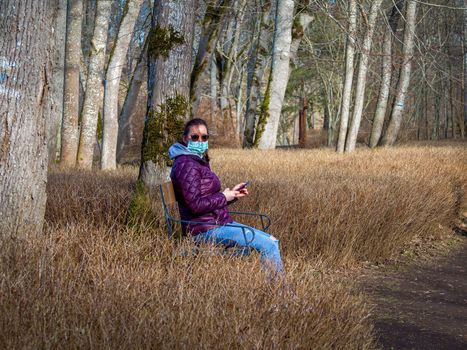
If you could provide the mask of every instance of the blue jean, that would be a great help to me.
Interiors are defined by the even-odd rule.
[[[233,227],[226,225],[215,228],[199,234],[193,237],[196,243],[212,243],[233,246],[250,247],[255,249],[260,253],[262,263],[268,268],[272,267],[273,271],[276,273],[283,273],[283,265],[279,248],[279,241],[269,234],[262,231],[234,221],[230,224],[249,228],[244,230],[245,234],[244,236],[243,231],[240,227]],[[252,229],[255,233],[253,238]],[[245,241],[245,235],[247,240]]]

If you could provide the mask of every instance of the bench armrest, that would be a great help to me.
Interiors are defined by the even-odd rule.
[[[271,220],[269,216],[270,215],[260,213],[250,212],[230,211],[229,212],[230,214],[239,215],[254,216],[259,217],[261,221],[262,229],[266,233],[271,224]]]
[[[249,246],[253,241],[255,237],[255,232],[252,228],[234,224],[229,223],[221,225],[217,223],[213,222],[196,221],[188,220],[176,219],[170,216],[167,216],[168,219],[174,222],[184,223],[199,224],[214,226],[219,227],[225,226],[232,227],[236,227],[241,229],[244,237],[246,246],[249,247]],[[245,231],[249,231],[252,233],[252,237],[250,241],[247,239]]]

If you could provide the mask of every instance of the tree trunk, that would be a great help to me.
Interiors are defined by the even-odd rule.
[[[448,118],[448,124],[451,123],[451,137],[455,139],[455,131],[454,114],[455,114],[453,97],[454,91],[454,86],[453,82],[456,78],[453,79],[454,76],[453,71],[453,65],[450,59],[447,60],[448,67],[449,77],[446,82],[447,84],[447,99],[446,103],[449,104],[449,110],[447,120]],[[452,55],[450,45],[445,45],[448,57]],[[446,132],[446,138],[448,137]]]
[[[183,125],[189,114],[189,104],[190,78],[192,66],[192,50],[195,6],[194,2],[189,0],[156,0],[149,40],[148,53],[149,60],[148,79],[148,109],[146,117],[142,149],[142,160],[139,177],[144,184],[146,189],[152,189],[158,184],[169,179],[169,161],[167,152],[170,145],[180,137],[183,131]]]
[[[215,48],[218,37],[218,33],[221,21],[226,11],[231,5],[231,0],[216,0],[214,6],[208,5],[202,25],[203,26],[200,40],[198,45],[198,49],[191,75],[190,97],[193,116],[197,115],[200,99],[201,92],[199,88],[200,84],[199,83],[203,73],[208,65],[207,63],[211,61],[213,49]]]
[[[306,112],[308,108],[308,100],[306,96],[304,96],[300,99],[302,100],[302,104],[299,117],[299,147],[304,148],[306,144]]]
[[[2,183],[0,187],[0,237],[26,237],[30,234],[36,234],[42,231],[46,199],[47,165],[48,159],[46,131],[48,115],[45,111],[47,104],[47,96],[52,76],[50,71],[51,49],[53,34],[52,30],[58,2],[50,0],[2,0],[0,4],[0,84],[0,176]]]
[[[52,84],[49,96],[47,109],[50,114],[49,123],[47,130],[47,134],[49,159],[49,163],[52,164],[56,161],[57,153],[60,149],[60,140],[61,126],[63,114],[64,90],[64,75],[65,53],[65,41],[67,10],[67,0],[57,0],[58,6],[56,20],[54,28],[53,62],[52,73]]]
[[[117,152],[117,162],[120,162],[122,157],[122,153],[126,145],[133,143],[132,136],[136,121],[134,119],[139,113],[135,110],[140,92],[143,80],[147,79],[147,41],[146,41],[142,50],[132,78],[131,79],[119,119],[118,125],[119,129],[118,133]],[[143,125],[144,117],[141,120],[141,125]],[[144,95],[146,95],[145,100],[147,100],[146,89]],[[141,140],[139,140],[139,144],[141,144]]]
[[[211,97],[210,105],[211,123],[210,127],[210,131],[213,135],[217,134],[216,117],[218,102],[218,88],[217,67],[214,56],[211,57],[210,72],[210,99]]]
[[[425,140],[429,140],[428,121],[428,110],[429,112],[428,103],[429,99],[428,98],[428,94],[429,92],[427,87],[425,85],[424,92],[424,113],[423,115],[425,123]],[[426,76],[426,67],[424,67],[425,71],[424,75]]]
[[[79,78],[80,70],[81,42],[82,22],[83,4],[82,0],[68,0],[68,8],[65,55],[65,66],[64,97],[63,115],[61,135],[61,165],[69,167],[75,166],[77,156],[79,137],[78,125],[79,113],[80,91]]]
[[[354,69],[355,41],[356,35],[357,13],[357,5],[356,0],[349,0],[349,16],[348,31],[346,49],[345,77],[340,110],[340,124],[337,148],[337,152],[342,153],[344,152],[345,144],[347,133],[349,119],[350,107]]]
[[[98,0],[84,0],[84,7],[82,33],[81,37],[82,57],[82,67],[86,71],[89,64],[89,59],[91,55],[92,45],[92,39],[94,31],[96,20],[95,22],[97,5]],[[84,85],[87,79],[83,79],[83,83]]]
[[[80,168],[92,169],[94,148],[96,140],[96,135],[99,111],[102,105],[103,95],[103,85],[106,45],[108,33],[108,27],[112,0],[98,0],[97,6],[96,19],[92,44],[91,55],[89,61],[88,75],[86,82],[86,89],[83,107],[78,155],[77,163]]]
[[[313,21],[314,17],[308,14],[305,9],[300,9],[300,13],[296,15],[293,23],[292,30],[292,39],[290,49],[290,61],[295,68],[297,65],[297,60],[298,50],[304,36],[305,32],[311,23]],[[289,80],[290,74],[293,68],[289,67],[288,71],[289,75],[287,78],[287,82]]]
[[[417,2],[413,0],[409,0],[407,3],[406,14],[406,20],[404,32],[403,51],[403,59],[399,79],[396,90],[396,97],[394,103],[388,128],[384,137],[383,138],[383,145],[393,145],[397,138],[401,126],[404,109],[404,105],[410,80],[412,55],[413,51],[415,30],[416,12]]]
[[[354,151],[356,146],[358,132],[360,127],[361,119],[363,111],[364,101],[369,60],[369,55],[371,50],[374,28],[379,10],[382,0],[373,0],[370,10],[366,33],[364,38],[362,50],[359,63],[355,96],[355,101],[352,119],[350,126],[349,133],[347,137],[345,149],[346,153],[350,153]]]
[[[326,145],[329,147],[333,145],[334,139],[334,133],[336,121],[334,120],[336,119],[334,113],[331,112],[333,97],[333,93],[332,82],[325,83],[327,82],[322,78],[323,84],[323,89],[324,111],[323,128],[326,132]]]
[[[275,28],[273,44],[273,52],[271,68],[270,88],[269,97],[267,94],[265,98],[270,97],[266,107],[268,112],[263,121],[260,121],[256,139],[260,140],[257,146],[261,149],[274,149],[276,145],[277,134],[281,113],[284,96],[288,81],[289,71],[290,53],[292,38],[292,29],[294,9],[294,0],[277,0],[276,5]]]
[[[385,30],[383,46],[382,78],[376,110],[374,118],[370,138],[369,145],[372,149],[377,146],[381,136],[386,112],[391,82],[392,68],[392,38],[393,34],[389,26]]]
[[[431,139],[434,140],[438,140],[439,138],[440,120],[441,108],[440,103],[441,105],[441,99],[438,93],[434,93],[434,119],[432,127],[432,132]]]
[[[239,101],[241,100],[241,91],[245,74],[245,70],[241,62],[240,37],[244,23],[246,0],[241,0],[234,8],[234,15],[235,17],[233,25],[233,41],[229,51],[228,58],[229,64],[225,74],[226,78],[224,87],[225,89],[228,105],[229,117],[234,135],[236,145],[241,145],[241,138],[240,134],[242,126],[240,115],[237,113],[239,108],[235,108],[235,115],[233,112],[232,103],[232,99]],[[238,75],[235,81],[236,85],[236,89],[235,95],[230,91],[234,90],[232,87],[233,77],[236,72]]]
[[[446,139],[448,138],[449,122],[448,102],[449,100],[447,95],[449,92],[447,84],[443,81],[443,87],[442,91],[444,92],[443,94],[443,98],[444,104],[443,102],[444,118],[444,131],[443,129],[444,138]]]
[[[300,12],[297,16],[299,20],[295,19],[292,28],[292,39],[290,53],[290,60],[295,68],[297,65],[297,56],[299,48],[305,32],[314,18],[307,13],[305,9],[299,8]],[[302,95],[300,98],[300,107],[298,119],[298,127],[294,129],[294,143],[298,140],[299,147],[305,147],[306,137],[306,110],[308,107],[308,102],[303,90],[303,83],[302,86]],[[289,80],[291,72],[293,68],[289,66],[287,81]]]
[[[314,107],[314,103],[311,103],[310,113],[311,117],[309,121],[309,125],[311,129],[315,129],[315,115],[316,115]]]
[[[398,0],[395,4],[390,15],[388,17],[389,26],[386,27],[384,34],[383,43],[382,76],[378,100],[370,137],[369,145],[372,149],[377,146],[381,137],[386,113],[391,83],[392,71],[392,45],[393,41],[392,39],[396,32],[402,9],[403,9],[404,0]]]
[[[246,110],[245,113],[243,147],[248,148],[253,147],[255,136],[256,122],[258,110],[258,102],[261,98],[261,88],[268,63],[268,55],[271,38],[270,24],[271,20],[271,7],[269,1],[265,1],[260,8],[261,17],[260,17],[256,28],[257,34],[252,45],[249,55],[249,60],[247,64]]]
[[[247,72],[246,71],[245,67],[241,67],[240,77],[236,80],[237,84],[236,92],[235,97],[235,105],[236,135],[237,144],[242,146],[243,140],[243,132],[244,128],[242,114],[242,109],[243,101],[242,103],[243,89],[243,85],[244,87],[243,81]]]
[[[221,63],[220,68],[220,89],[221,93],[220,100],[220,109],[224,125],[231,125],[226,128],[232,130],[232,135],[235,139],[235,143],[239,144],[239,138],[236,120],[237,116],[233,114],[232,100],[235,98],[232,92],[232,84],[234,73],[239,73],[239,79],[243,79],[241,70],[243,68],[239,66],[240,50],[240,36],[243,23],[245,8],[246,4],[246,0],[235,1],[232,11],[233,15],[228,24],[226,32],[226,37],[223,41],[223,45],[218,45],[218,53]]]
[[[102,170],[112,170],[116,169],[116,160],[118,129],[118,101],[120,82],[123,67],[125,63],[128,49],[134,28],[143,0],[127,0],[125,4],[125,8],[118,31],[117,37],[114,44],[106,74],[105,83],[104,99],[103,128],[101,167]]]
[[[461,128],[461,132],[463,137],[465,136],[464,133],[467,126],[467,0],[463,0],[463,6],[464,10],[463,11],[463,44],[464,42],[463,49],[464,49],[463,56],[463,99],[464,97],[463,106],[463,128]]]
[[[423,114],[423,109],[424,104],[420,103],[419,103],[417,107],[417,140],[421,141],[421,122]]]

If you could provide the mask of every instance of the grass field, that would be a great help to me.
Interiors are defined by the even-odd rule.
[[[18,240],[2,241],[0,249],[0,348],[242,348],[371,349],[377,347],[369,318],[372,311],[361,294],[357,293],[345,272],[364,263],[376,263],[397,255],[409,247],[448,238],[467,185],[467,155],[465,143],[436,143],[375,150],[359,150],[351,155],[338,155],[329,150],[249,151],[229,149],[211,150],[212,165],[225,187],[250,180],[250,196],[234,205],[234,209],[269,213],[273,221],[271,231],[281,242],[286,272],[286,283],[271,284],[260,269],[258,256],[239,258],[211,255],[181,257],[174,254],[175,247],[166,237],[160,210],[156,211],[153,225],[129,228],[124,224],[135,186],[137,170],[129,167],[112,173],[52,170],[49,176],[45,235],[25,241]]]

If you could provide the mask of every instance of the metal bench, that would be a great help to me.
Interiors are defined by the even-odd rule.
[[[223,226],[237,227],[241,229],[245,239],[246,247],[249,248],[252,241],[254,240],[255,234],[254,230],[249,227],[246,227],[234,224],[229,224],[221,225],[211,222],[201,222],[185,220],[174,216],[178,216],[178,206],[172,182],[170,181],[159,185],[164,214],[168,230],[168,235],[171,240],[174,239],[174,232],[176,224],[188,223],[195,224],[207,224],[218,227]],[[266,232],[271,224],[270,215],[251,212],[228,211],[231,215],[240,215],[253,217],[257,217],[261,223],[262,230]],[[249,242],[246,235],[247,230],[252,233],[252,238]],[[233,248],[234,246],[225,245],[225,249]],[[180,233],[179,237],[181,237]]]

